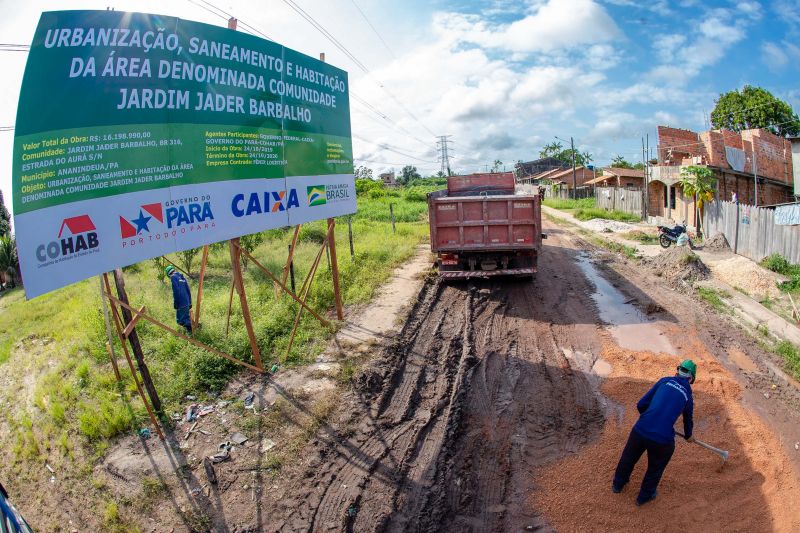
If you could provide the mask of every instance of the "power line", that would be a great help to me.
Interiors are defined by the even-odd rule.
[[[397,60],[397,58],[388,44],[383,38],[367,17],[366,15],[356,2],[355,0],[351,0],[351,1],[363,18],[383,44],[393,59]]]
[[[435,136],[435,134],[409,109],[371,73],[369,69],[357,58],[323,26],[313,18],[310,14],[305,11],[292,0],[282,0],[290,7],[313,26],[341,51],[369,77],[373,78],[376,84],[410,116],[426,130],[430,135]]]
[[[428,160],[423,159],[410,154],[404,152],[386,143],[377,143],[363,138],[355,135],[353,137],[361,141],[378,147],[382,149],[420,161],[424,163],[435,164],[436,162]]]
[[[229,18],[235,18],[240,25],[251,30],[252,31],[270,41],[275,41],[273,39],[253,26],[242,20],[236,17],[232,14],[227,12],[206,0],[199,0],[209,6],[224,14]]]

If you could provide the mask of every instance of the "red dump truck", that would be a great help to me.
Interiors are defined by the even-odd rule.
[[[535,277],[538,255],[542,243],[541,218],[540,199],[538,194],[517,190],[513,173],[503,173],[477,174],[449,177],[446,190],[436,191],[428,195],[431,248],[438,257],[437,261],[441,277],[461,279],[496,276]]]

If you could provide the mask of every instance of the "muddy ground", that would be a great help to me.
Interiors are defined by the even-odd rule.
[[[786,504],[799,498],[798,457],[800,393],[769,370],[776,362],[749,334],[646,269],[591,247],[564,229],[546,224],[548,235],[536,282],[499,280],[447,285],[431,280],[425,284],[399,337],[389,337],[341,391],[325,387],[294,392],[248,375],[226,392],[235,403],[208,418],[205,426],[211,436],[196,433],[185,440],[183,424],[175,430],[172,450],[166,455],[158,443],[130,441],[111,453],[104,466],[118,492],[139,488],[125,481],[142,469],[164,481],[168,494],[142,512],[141,526],[151,530],[280,531],[343,531],[702,530],[797,531],[800,527],[800,510]],[[623,494],[611,494],[609,479],[635,416],[635,403],[654,380],[671,373],[684,356],[700,363],[696,394],[696,435],[731,451],[732,457],[722,469],[717,456],[681,441],[654,503],[639,509],[633,505],[642,464]],[[216,467],[217,485],[207,483],[200,458],[214,451],[220,431],[242,431],[249,440]],[[255,411],[242,413],[235,402],[250,390],[256,391]],[[170,465],[182,465],[176,478]]]

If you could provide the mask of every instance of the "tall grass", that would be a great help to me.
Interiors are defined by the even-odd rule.
[[[0,370],[6,377],[0,391],[8,431],[0,431],[0,444],[13,452],[7,468],[18,462],[36,462],[55,453],[71,461],[74,456],[100,457],[114,436],[148,424],[145,410],[138,398],[118,340],[114,342],[124,382],[117,384],[105,349],[106,335],[100,302],[98,278],[92,278],[26,302],[22,290],[5,292],[0,300]],[[355,256],[350,258],[347,217],[337,218],[336,241],[344,305],[349,306],[368,301],[397,265],[408,259],[428,234],[426,201],[400,190],[397,197],[358,198],[359,211],[352,218]],[[181,399],[189,393],[204,397],[221,389],[241,367],[173,336],[143,320],[136,326],[147,363],[167,415],[180,409]],[[245,284],[257,339],[265,366],[280,361],[286,366],[310,363],[325,346],[333,332],[304,312],[293,347],[287,353],[289,334],[299,306],[288,297],[277,298],[270,279],[250,261],[245,271]],[[236,295],[233,300],[230,333],[225,332],[231,281],[230,256],[226,245],[212,246],[205,278],[200,329],[196,331],[196,339],[252,363],[251,351]],[[148,313],[158,320],[175,327],[171,288],[153,261],[145,261],[125,271],[127,293],[133,305],[146,305]],[[298,291],[310,269],[327,229],[324,220],[303,225],[293,261]],[[281,277],[291,236],[290,228],[266,231],[252,255],[276,276]],[[323,254],[307,303],[319,313],[333,316],[334,297],[327,257]],[[397,232],[392,231],[388,203],[393,203]],[[0,466],[0,475],[14,475],[4,466]],[[195,296],[198,280],[189,279]]]
[[[591,197],[592,198],[574,199],[547,198],[543,200],[544,205],[555,209],[564,210],[587,208],[594,208],[596,205],[595,198]]]
[[[629,222],[637,222],[641,220],[641,217],[631,214],[615,210],[609,211],[599,208],[581,208],[574,212],[574,217],[581,221],[585,221],[597,218],[602,219]]]

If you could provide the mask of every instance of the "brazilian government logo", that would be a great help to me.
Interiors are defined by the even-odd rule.
[[[318,185],[314,186],[307,186],[308,206],[316,206],[325,205],[327,200],[326,197],[326,191],[324,185]]]

